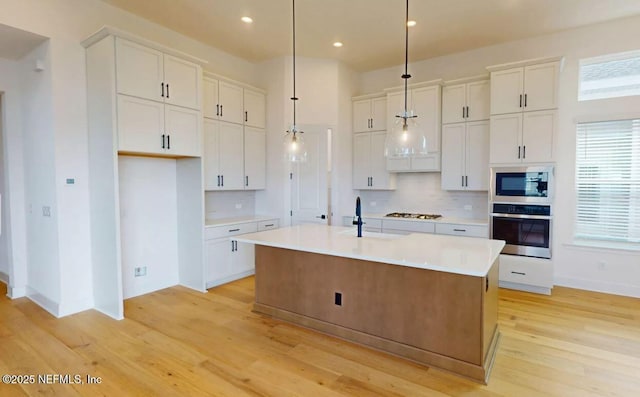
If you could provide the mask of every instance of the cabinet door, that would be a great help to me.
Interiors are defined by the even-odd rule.
[[[463,122],[465,119],[464,115],[466,103],[466,84],[459,84],[461,85],[447,86],[443,87],[442,96],[442,124]]]
[[[257,128],[266,128],[265,106],[266,107],[265,95],[260,92],[244,89],[244,123],[245,125]]]
[[[468,109],[466,121],[471,121],[488,120],[490,116],[490,84],[489,80],[485,80],[469,83],[467,84],[466,97],[466,102]]]
[[[204,190],[216,190],[220,189],[218,176],[220,175],[219,164],[219,122],[213,120],[205,119],[203,123],[204,139],[203,161],[204,171]]]
[[[353,101],[353,132],[365,132],[370,130],[371,120],[371,100],[367,100]]]
[[[244,172],[243,168],[244,160],[243,126],[238,124],[224,122],[220,122],[219,127],[219,151],[218,153],[221,182],[220,190],[244,190]]]
[[[245,126],[244,135],[244,155],[245,189],[252,190],[264,189],[266,185],[266,134],[264,130]]]
[[[116,59],[117,89],[118,93],[125,94],[147,99],[158,101],[164,101],[162,89],[164,72],[163,67],[163,54],[158,51],[120,38],[116,38]]]
[[[359,133],[354,135],[353,140],[353,189],[370,189],[370,179],[372,175],[371,168],[371,139],[372,133]]]
[[[524,70],[524,91],[526,98],[523,105],[525,111],[534,111],[548,109],[555,109],[557,106],[559,62],[552,62],[550,63],[527,66]]]
[[[240,124],[244,123],[243,98],[243,88],[221,81],[219,83],[219,104],[220,106],[219,119],[225,121]]]
[[[533,163],[538,162],[546,162],[553,161],[553,139],[555,130],[556,118],[556,111],[541,111],[537,112],[527,112],[523,113],[522,140],[523,151],[522,156],[523,162]]]
[[[524,76],[524,68],[515,68],[491,73],[491,96],[490,100],[491,106],[491,115],[519,112],[523,110],[522,98],[523,92]]]
[[[465,186],[467,190],[487,191],[489,187],[489,120],[475,122],[468,122],[466,128],[465,171]]]
[[[168,153],[178,156],[192,156],[197,157],[201,156],[200,131],[200,112],[196,110],[170,105],[165,105],[165,132],[167,136],[166,148]]]
[[[465,162],[464,156],[466,151],[465,138],[466,123],[456,123],[454,124],[445,124],[442,128],[442,155],[441,186],[443,190],[464,190]]]
[[[440,131],[441,125],[440,118],[441,114],[440,101],[440,86],[429,86],[431,87],[420,88],[412,90],[412,106],[417,116],[416,122],[418,126],[425,134],[427,141],[428,153],[440,152]]]
[[[371,100],[371,130],[375,130],[379,131],[386,130],[387,126],[387,100],[385,96],[381,98],[375,98]]]
[[[164,72],[165,94],[165,103],[171,104],[198,110],[201,108],[201,93],[200,84],[202,71],[199,65],[168,55],[164,55]]]
[[[401,122],[401,118],[395,117],[405,111],[404,110],[404,92],[395,92],[387,94],[386,103],[387,101],[387,130],[391,131],[395,127],[397,123]],[[411,94],[410,90],[407,94],[407,110],[412,111]]]
[[[249,244],[237,242],[236,240],[231,240],[234,241],[234,250],[231,254],[231,259],[230,268],[231,274],[236,274],[249,272],[255,270],[255,249],[253,244]]]
[[[490,163],[494,164],[509,163],[517,163],[521,162],[521,155],[522,113],[517,113],[505,115],[492,116],[490,122]]]
[[[387,164],[385,154],[385,143],[387,133],[384,131],[379,131],[371,133],[370,155],[371,179],[371,189],[380,190],[390,190],[395,189],[395,174],[390,174],[387,170]]]
[[[118,115],[117,119],[118,131],[118,150],[125,152],[143,153],[152,154],[165,154],[164,110],[165,105],[159,102],[122,95],[118,95],[117,106]]]
[[[207,287],[209,288],[212,282],[228,277],[232,274],[231,260],[232,246],[231,240],[228,237],[223,239],[209,240],[205,242],[206,273]]]
[[[208,118],[217,119],[219,115],[218,85],[218,81],[213,79],[207,78],[203,78],[203,117]]]

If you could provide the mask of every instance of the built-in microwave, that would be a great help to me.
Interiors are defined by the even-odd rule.
[[[552,203],[553,191],[553,181],[554,179],[552,166],[531,166],[527,167],[493,167],[491,170],[491,201],[495,203],[503,202],[548,203]]]

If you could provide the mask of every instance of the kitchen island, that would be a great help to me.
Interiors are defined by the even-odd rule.
[[[394,354],[420,363],[437,367],[483,382],[487,381],[498,340],[497,315],[498,259],[505,242],[485,239],[426,234],[392,235],[372,232],[358,239],[353,228],[318,225],[302,225],[241,236],[237,241],[255,244],[256,286],[255,311]]]

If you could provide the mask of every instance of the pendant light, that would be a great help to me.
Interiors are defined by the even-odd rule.
[[[385,156],[392,158],[404,158],[419,154],[427,154],[428,150],[426,137],[416,121],[417,116],[413,110],[408,110],[407,102],[408,92],[408,79],[412,77],[408,72],[408,45],[409,11],[409,0],[406,0],[405,27],[405,63],[404,74],[401,76],[404,81],[404,109],[400,114],[396,115],[397,119],[392,129],[388,131],[385,143]]]
[[[296,102],[298,99],[296,96],[296,48],[295,39],[296,35],[295,24],[295,0],[292,0],[293,40],[293,96],[290,98],[293,103],[293,123],[286,132],[284,143],[285,160],[291,162],[307,162],[307,150],[302,136],[303,132],[299,130],[296,121]]]

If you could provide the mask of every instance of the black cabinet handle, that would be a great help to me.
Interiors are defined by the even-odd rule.
[[[453,229],[453,231],[458,232],[466,232],[466,229]]]
[[[485,292],[487,292],[489,288],[489,280],[487,277],[485,280],[486,284],[485,288]]]
[[[220,179],[220,175],[218,175],[217,178],[217,186],[220,187],[221,185]]]
[[[466,107],[467,111],[466,117],[469,118],[469,107],[468,106]]]
[[[230,229],[229,232],[236,232],[240,231],[240,228],[235,228],[237,229]]]
[[[521,146],[518,146],[518,159],[522,158],[521,157]]]
[[[163,134],[162,137],[162,149],[165,149],[165,134]]]
[[[463,106],[462,109],[463,110],[462,113],[462,117],[465,118],[465,106]]]
[[[168,133],[167,138],[167,149],[170,149],[170,136]]]
[[[223,105],[220,105],[220,115],[222,118],[223,114]]]
[[[468,187],[468,176],[465,176],[465,186]]]
[[[526,159],[526,146],[523,146],[523,159]]]
[[[264,225],[264,227],[272,227],[275,225],[273,224],[268,224]]]
[[[221,186],[224,186],[224,175],[221,175]]]
[[[245,176],[245,186],[249,186],[249,177],[247,176]]]
[[[523,272],[521,272],[511,271],[512,274],[523,275],[523,276],[527,274]]]
[[[370,177],[371,181],[371,185],[369,186],[373,187],[373,177]]]
[[[167,82],[166,87],[166,93],[167,91],[166,95],[166,98],[169,98],[169,85]]]
[[[522,107],[522,104],[523,96],[524,95],[520,94],[520,102],[519,107]]]
[[[216,106],[216,116],[219,116],[220,114],[220,106],[218,103]]]
[[[464,176],[461,176],[461,186],[464,187]]]
[[[245,111],[245,120],[243,121],[248,122],[248,111]]]
[[[527,107],[527,94],[525,94],[524,97],[524,107]]]
[[[163,97],[165,96],[164,91],[164,84],[162,81],[161,86],[161,96]]]
[[[370,123],[371,127],[369,128],[373,129],[374,125],[373,122],[373,118],[371,118],[371,125]]]

